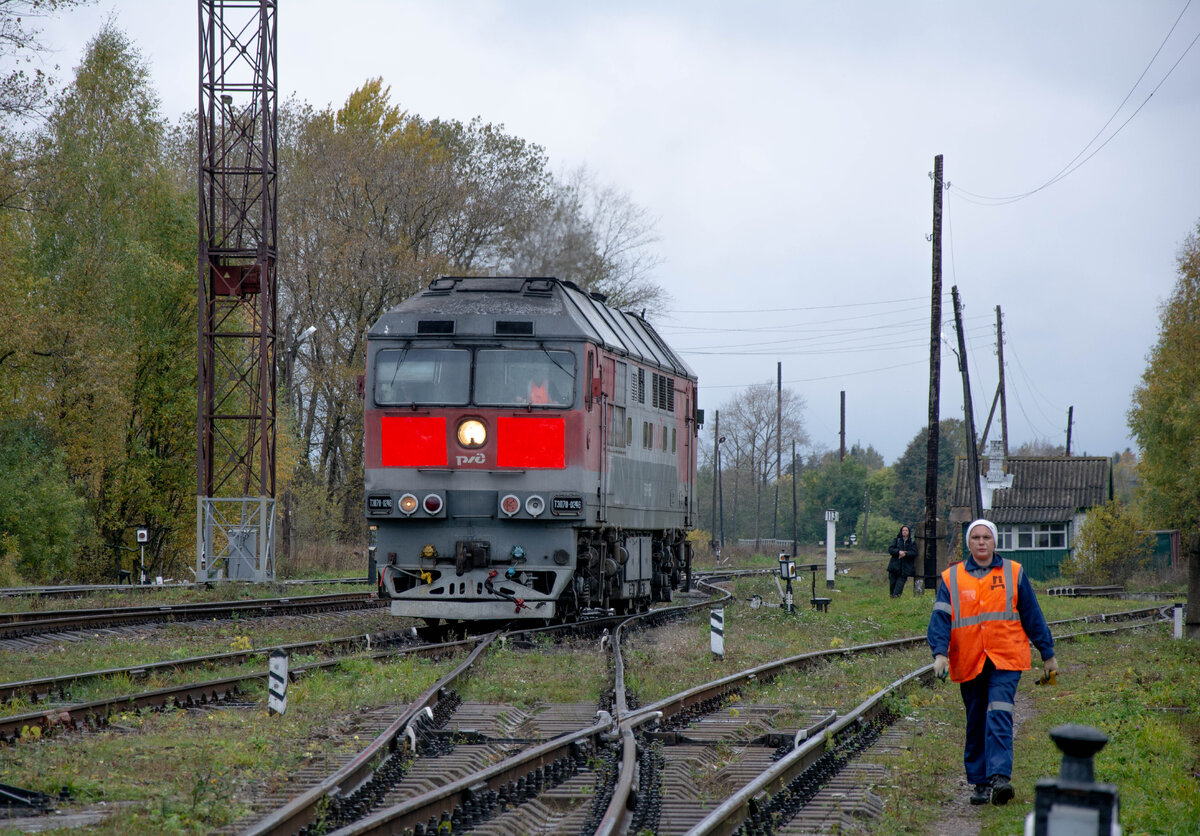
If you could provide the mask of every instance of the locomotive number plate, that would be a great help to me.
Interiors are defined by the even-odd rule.
[[[369,495],[367,500],[369,514],[390,514],[393,507],[393,498],[389,495]]]
[[[583,509],[583,501],[581,497],[575,496],[557,496],[552,498],[551,507],[552,513],[558,515],[569,515],[582,513]]]

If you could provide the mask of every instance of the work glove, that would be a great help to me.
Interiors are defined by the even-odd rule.
[[[949,669],[949,661],[947,656],[938,654],[934,657],[934,670],[935,676],[944,681],[948,675]]]
[[[1056,673],[1058,669],[1057,657],[1055,656],[1043,661],[1043,666],[1045,674]]]

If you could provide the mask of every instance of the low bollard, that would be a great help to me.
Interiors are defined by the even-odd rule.
[[[1058,779],[1041,779],[1037,782],[1034,812],[1027,815],[1024,832],[1026,836],[1120,836],[1118,791],[1115,785],[1096,783],[1094,779],[1094,756],[1108,743],[1108,736],[1097,729],[1084,725],[1067,724],[1054,727],[1050,732],[1051,738],[1063,754]]]

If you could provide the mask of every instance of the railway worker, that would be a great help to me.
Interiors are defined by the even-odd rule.
[[[542,375],[539,380],[530,380],[528,402],[532,404],[550,404],[550,396],[549,385],[545,375]]]
[[[994,524],[982,518],[971,523],[967,530],[968,558],[943,571],[926,637],[934,655],[934,673],[959,683],[966,714],[964,764],[968,783],[974,786],[970,803],[1004,805],[1015,796],[1011,780],[1013,761],[1013,704],[1021,672],[1031,668],[1030,640],[1038,648],[1047,674],[1058,670],[1051,632],[1043,616],[1032,586],[1019,563],[995,555],[997,533]]]
[[[911,535],[909,526],[903,524],[898,535],[892,542],[889,548],[890,559],[887,570],[889,578],[889,589],[892,598],[899,598],[903,591],[907,577],[915,576],[915,568],[916,548]]]

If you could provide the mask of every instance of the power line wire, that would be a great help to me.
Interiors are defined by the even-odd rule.
[[[1098,146],[1084,158],[1080,159],[1113,121],[1141,83],[1191,4],[1192,0],[1188,0],[1184,7],[1143,71],[1124,98],[1101,128],[1062,169],[1038,187],[1016,195],[996,196],[979,194],[947,183],[947,189],[951,189],[968,202],[986,206],[1002,206],[1025,199],[1055,184],[1081,168],[1120,133],[1140,112],[1171,75],[1200,37],[1199,31],[1159,82],[1129,117]]]

